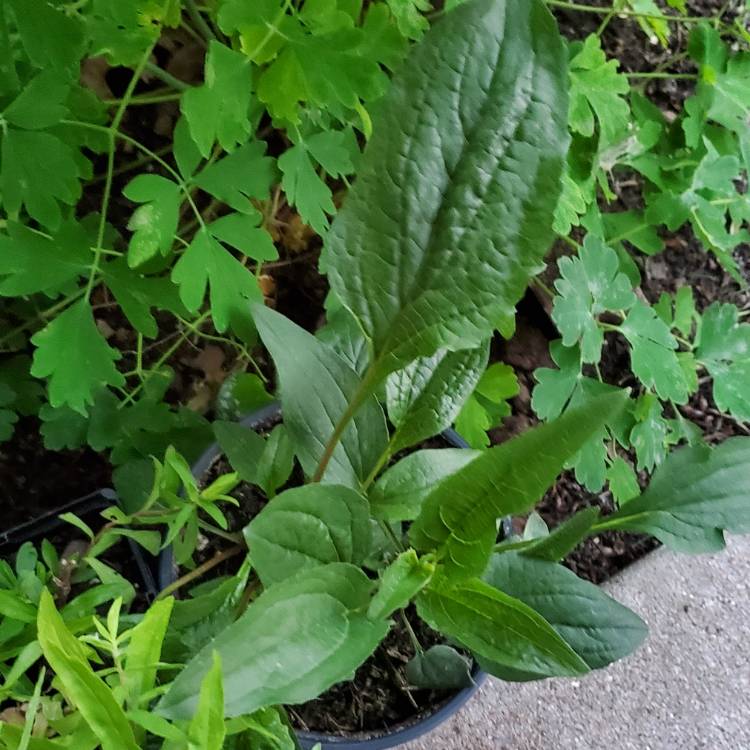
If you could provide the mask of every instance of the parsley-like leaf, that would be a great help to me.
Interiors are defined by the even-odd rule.
[[[104,385],[122,386],[125,378],[116,369],[114,362],[120,358],[120,354],[109,346],[96,327],[91,307],[87,300],[82,299],[66,309],[32,337],[32,343],[36,346],[31,373],[36,377],[49,377],[49,402],[52,407],[68,406],[83,415],[87,413],[87,406],[93,402],[93,395],[98,388]]]
[[[201,229],[175,265],[170,278],[180,287],[180,297],[190,312],[196,312],[202,304],[208,285],[210,289],[211,312],[217,330],[222,333],[231,325],[235,331],[247,328],[249,319],[249,300],[262,301],[262,296],[255,278],[246,268],[214,239],[205,229]]]
[[[205,63],[205,84],[187,90],[181,100],[181,108],[189,125],[192,136],[204,158],[209,158],[214,143],[218,141],[222,148],[228,151],[245,142],[250,136],[251,126],[248,114],[251,99],[252,67],[249,58],[216,41],[211,41]]]
[[[91,258],[87,234],[79,224],[72,221],[64,224],[51,238],[19,224],[9,224],[8,235],[0,235],[0,296],[21,296],[43,291],[51,296],[78,277],[87,274]]]
[[[630,281],[620,270],[618,254],[594,235],[587,235],[578,257],[563,257],[558,262],[561,278],[554,283],[559,296],[555,298],[552,316],[563,338],[563,344],[568,347],[580,341],[583,362],[598,362],[603,342],[603,333],[597,322],[597,316],[607,310],[626,310],[634,303],[635,298]]]
[[[582,46],[572,48],[578,50],[569,62],[570,86],[569,124],[572,131],[588,137],[594,135],[597,120],[604,143],[613,143],[627,131],[630,113],[628,104],[624,97],[630,89],[627,77],[617,71],[619,62],[613,59],[607,60],[598,36],[591,34],[584,42]]]
[[[634,374],[646,387],[655,389],[660,398],[678,403],[686,403],[689,393],[688,381],[676,352],[678,345],[668,326],[659,318],[653,308],[639,300],[633,306],[624,322],[620,325],[620,330],[631,345],[631,367]]]
[[[706,367],[713,379],[713,395],[717,405],[723,411],[727,411],[740,420],[750,420],[750,324],[739,322],[739,311],[733,304],[714,302],[703,314],[696,356]]]
[[[169,252],[177,232],[182,195],[180,187],[175,183],[159,175],[143,173],[137,176],[124,188],[123,195],[132,201],[143,204],[135,210],[128,223],[128,229],[133,232],[128,249],[128,264],[134,268],[140,266],[160,253],[164,256]]]

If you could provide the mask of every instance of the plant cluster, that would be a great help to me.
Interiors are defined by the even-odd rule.
[[[633,652],[647,633],[641,618],[560,563],[590,535],[613,529],[650,534],[679,552],[721,550],[725,532],[750,532],[749,437],[736,437],[709,448],[680,412],[706,372],[717,404],[739,420],[748,418],[749,326],[736,306],[718,302],[699,312],[688,287],[649,305],[641,291],[637,255],[663,249],[657,226],[690,228],[731,274],[740,275],[732,250],[747,237],[748,103],[747,54],[725,44],[744,35],[741,23],[693,23],[677,0],[668,15],[651,2],[613,4],[595,35],[566,46],[547,6],[579,6],[549,0],[474,0],[446,5],[447,18],[427,30],[427,2],[327,0],[218,0],[212,3],[9,0],[0,11],[0,45],[4,48],[0,197],[8,220],[0,241],[0,291],[7,299],[2,314],[18,321],[2,343],[18,354],[1,366],[2,420],[9,435],[17,415],[39,413],[48,446],[88,444],[112,452],[125,502],[105,511],[101,528],[67,514],[82,540],[61,552],[48,542],[24,545],[0,567],[0,700],[0,746],[12,750],[159,748],[286,750],[298,747],[284,707],[309,701],[353,674],[397,622],[409,630],[408,608],[445,640],[426,649],[414,633],[408,676],[413,686],[457,688],[472,682],[472,663],[508,682],[587,674]],[[485,451],[487,429],[505,416],[518,385],[508,365],[488,362],[491,337],[512,334],[515,306],[535,278],[556,235],[567,245],[549,301],[561,338],[551,349],[557,367],[538,370],[532,405],[544,423]],[[238,411],[270,400],[259,375],[237,374],[221,392],[214,426],[185,406],[168,406],[169,357],[189,337],[207,337],[232,347],[247,366],[260,342],[273,360],[284,421],[262,435],[235,423]],[[604,57],[599,36],[617,13],[635,15],[647,32],[666,42],[672,22],[694,25],[689,52],[700,68],[683,112],[670,121]],[[273,233],[281,199],[325,239],[320,264],[330,284],[326,324],[315,336],[264,303],[263,269],[278,258]],[[589,507],[551,530],[533,521],[521,537],[500,533],[504,517],[527,515],[567,465],[593,490],[608,481],[619,506],[611,515]],[[106,556],[122,540],[172,555],[178,574],[150,605]],[[179,29],[206,49],[204,83],[188,87],[152,60],[164,29]],[[180,101],[172,141],[161,149],[126,131],[128,113],[158,100]],[[80,61],[99,56],[132,71],[122,97],[104,102],[79,82]],[[597,367],[604,343],[616,336],[628,344],[633,388],[606,383]],[[190,473],[191,458],[213,434],[234,471],[204,483]],[[115,304],[132,324],[132,349],[117,351],[94,316]],[[642,207],[607,212],[620,172],[642,175]],[[232,527],[233,492],[243,482],[268,501],[249,523]],[[474,449],[423,447],[454,423]],[[113,220],[121,175],[129,211],[127,234]],[[355,172],[356,178],[337,212],[333,191]],[[177,91],[140,91],[146,73]],[[630,450],[652,481],[642,490],[630,461]],[[90,209],[87,190],[100,177],[102,204]],[[165,319],[174,327],[169,340],[160,339]],[[218,551],[205,560],[207,539]]]

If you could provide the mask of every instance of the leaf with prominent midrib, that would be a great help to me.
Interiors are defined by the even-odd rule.
[[[487,365],[489,347],[486,342],[477,348],[452,352],[442,350],[429,357],[419,358],[403,369],[390,375],[386,383],[388,414],[396,429],[391,441],[391,451],[396,452],[437,434],[451,426],[474,389]]]
[[[562,166],[567,149],[567,58],[554,21],[541,0],[475,0],[459,7],[434,26],[399,70],[373,121],[373,133],[353,186],[327,237],[324,262],[334,293],[359,319],[374,348],[378,375],[399,369],[417,356],[429,356],[440,348],[460,349],[478,346],[515,305],[550,245],[552,216],[559,195]]]
[[[348,487],[326,484],[310,484],[285,491],[271,501],[244,530],[251,560],[263,584],[267,586],[289,577],[304,568],[313,567],[335,562],[349,562],[358,563],[369,554],[371,533],[369,507],[364,497]]]
[[[390,522],[409,521],[417,517],[420,511],[422,503],[434,488],[436,484],[460,469],[480,455],[480,452],[469,449],[441,448],[419,450],[404,457],[386,471],[369,490],[368,497],[373,518]]]
[[[738,533],[750,533],[750,437],[733,437],[714,448],[703,446],[684,447],[672,453],[656,471],[649,487],[640,496],[628,501],[619,511],[598,523],[596,528],[612,528],[652,534],[669,547],[681,552],[695,553],[719,550],[724,547],[723,530]]]
[[[308,475],[312,475],[325,452],[325,445],[355,395],[361,388],[361,380],[351,367],[332,349],[282,315],[262,305],[253,305],[253,315],[260,337],[273,358],[278,373],[285,426],[303,468]],[[385,449],[388,439],[384,414],[376,398],[370,395],[345,429],[323,476],[323,481],[357,487],[367,476]]]
[[[638,647],[647,634],[647,626],[636,614],[607,595],[597,586],[579,578],[571,571],[557,563],[530,558],[518,553],[494,554],[483,577],[489,584],[523,602],[544,617],[591,669],[598,669],[626,656]],[[483,663],[482,667],[504,679],[536,679],[539,675],[503,673],[500,669],[493,669],[491,664]]]
[[[171,718],[190,718],[197,707],[201,681],[210,668],[215,651],[222,658],[225,693],[225,717],[245,715],[269,705],[302,703],[316,697],[335,683],[350,678],[357,667],[372,653],[389,629],[389,623],[381,620],[369,620],[365,614],[374,585],[361,570],[345,562],[311,569],[268,589],[249,606],[243,615],[200,651],[179,674],[157,708],[158,713]]]
[[[497,662],[506,667],[532,673],[539,676],[571,676],[589,672],[588,666],[558,634],[544,618],[521,601],[505,594],[481,580],[471,579],[453,585],[444,578],[430,585],[416,600],[419,614],[431,627],[449,636],[484,659]]]
[[[420,550],[440,549],[445,552],[444,561],[452,574],[467,576],[482,574],[496,536],[495,525],[497,518],[528,511],[560,473],[563,467],[598,430],[620,412],[627,400],[627,392],[621,391],[589,400],[583,407],[570,409],[558,419],[530,430],[512,440],[488,450],[440,483],[424,501],[420,515],[410,529],[411,542]]]

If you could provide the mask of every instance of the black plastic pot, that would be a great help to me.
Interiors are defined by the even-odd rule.
[[[420,719],[395,726],[387,734],[341,737],[311,732],[296,732],[302,749],[309,750],[320,743],[322,750],[385,750],[396,747],[420,737],[438,726],[459,710],[477,691],[487,676],[475,663],[472,673],[474,684],[459,691],[432,713]],[[277,419],[281,414],[280,403],[274,403],[243,418],[240,423],[250,429],[256,429],[265,422]],[[158,563],[158,581],[160,590],[171,584],[176,578],[172,550],[168,548],[161,552]],[[204,475],[218,456],[222,453],[218,443],[213,443],[192,467],[193,475],[198,478]],[[454,447],[461,448],[470,448],[465,440],[450,428],[443,433],[444,439]]]
[[[67,523],[58,517],[65,513],[73,513],[85,520],[89,517],[97,517],[100,511],[118,502],[116,493],[110,489],[102,489],[69,502],[50,512],[0,533],[0,558],[5,558],[14,552],[27,541],[37,542],[60,529],[68,527]],[[132,539],[124,539],[128,546],[139,571],[143,586],[143,594],[149,602],[153,601],[158,592],[151,565],[147,561],[141,548]]]

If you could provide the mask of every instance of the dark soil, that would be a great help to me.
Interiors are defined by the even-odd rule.
[[[338,735],[377,734],[388,730],[401,723],[415,723],[424,714],[432,713],[456,692],[448,690],[439,691],[410,688],[404,674],[405,666],[414,655],[414,649],[405,626],[397,619],[386,638],[378,647],[374,653],[356,672],[353,680],[335,685],[319,698],[288,709],[294,726],[304,731]],[[442,636],[428,627],[411,608],[407,612],[407,617],[421,644],[426,648],[445,641]]]
[[[24,418],[17,424],[13,441],[0,444],[0,505],[3,531],[31,520],[60,507],[72,500],[108,486],[110,482],[111,467],[104,457],[89,449],[53,452],[44,449],[37,419]]]
[[[357,671],[352,681],[336,685],[317,699],[289,710],[294,726],[300,730],[335,734],[378,733],[404,722],[416,722],[421,715],[429,713],[453,695],[454,691],[436,691],[411,688],[404,672],[406,664],[414,655],[414,648],[407,630],[401,621],[397,619],[389,634],[373,654]],[[239,532],[268,504],[268,498],[259,488],[242,482],[229,494],[239,502],[238,507],[227,504],[222,506],[228,521],[230,531]],[[443,637],[431,629],[410,609],[407,616],[421,644],[426,648],[445,641]],[[225,456],[218,455],[199,482],[200,487],[207,486],[218,477],[233,470]],[[203,563],[230,543],[220,537],[211,537],[196,555],[196,562]],[[404,455],[419,449],[445,447],[447,442],[441,437],[434,437],[393,457],[392,464]],[[211,576],[233,574],[239,565],[238,558],[231,558],[212,570]],[[283,489],[300,486],[305,479],[296,463],[292,476]],[[260,434],[267,434],[281,419],[277,417],[265,421],[256,428]]]

